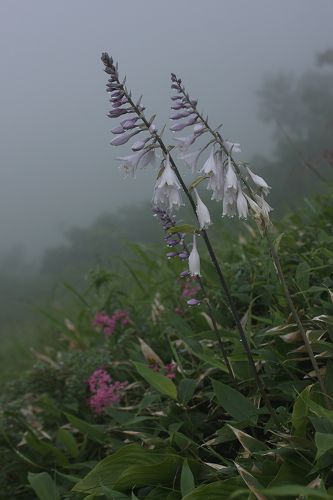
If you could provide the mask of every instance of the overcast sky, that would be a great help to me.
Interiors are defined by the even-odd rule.
[[[168,121],[171,70],[180,76],[215,124],[223,122],[225,132],[230,139],[241,142],[244,159],[256,152],[270,153],[270,131],[258,121],[256,91],[260,86],[264,75],[281,70],[297,74],[313,65],[315,54],[332,46],[333,0],[169,0],[164,2],[155,0],[127,1],[101,0],[0,0],[0,49],[1,55],[0,104],[0,225],[1,229],[0,252],[17,243],[23,243],[31,253],[59,240],[64,229],[72,225],[87,225],[100,213],[137,200],[150,198],[154,179],[150,171],[141,173],[136,180],[123,180],[115,158],[128,150],[110,147],[110,130],[116,123],[105,116],[110,106],[105,89],[107,77],[103,70],[99,55],[106,50],[120,63],[120,71],[127,74],[127,82],[136,97],[144,93],[144,102],[149,112],[158,114],[158,124]]]

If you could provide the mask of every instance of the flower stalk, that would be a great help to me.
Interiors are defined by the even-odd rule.
[[[272,240],[270,232],[270,222],[267,210],[265,214],[265,200],[262,198],[259,202],[261,214],[257,217],[257,221],[260,232],[267,240],[272,258],[290,310],[296,324],[300,332],[308,355],[314,370],[322,393],[328,408],[332,409],[333,405],[328,393],[311,345],[308,339],[288,287],[279,257]],[[189,96],[185,91],[184,87],[179,83],[177,86],[177,91],[182,97],[196,117],[198,123],[201,123],[205,130],[209,132],[228,158],[236,172],[239,178],[246,187],[250,197],[249,201],[251,207],[251,199],[258,207],[258,197],[242,174],[239,167],[232,154],[232,150],[228,149],[224,140],[218,130],[213,130],[208,123],[208,118],[206,118],[197,110],[197,101],[191,100]],[[268,187],[264,180],[247,169],[251,178],[265,191]]]
[[[151,123],[149,123],[143,112],[144,108],[139,103],[135,104],[125,86],[124,82],[120,83],[118,76],[118,68],[113,65],[113,61],[105,52],[102,56],[102,60],[105,66],[105,70],[108,74],[112,74],[111,83],[115,82],[117,86],[125,97],[129,108],[123,111],[123,113],[134,112],[142,122],[144,127],[151,135],[154,143],[158,144],[165,158],[167,158],[185,194],[188,199],[196,219],[198,220],[195,202],[180,173],[175,162],[172,157],[169,149],[165,144],[157,130],[151,128]],[[228,302],[244,349],[256,384],[266,406],[275,424],[279,427],[280,423],[272,406],[268,397],[261,377],[257,371],[251,349],[241,322],[233,299],[223,273],[205,229],[201,229],[200,232],[206,245],[209,254],[216,271],[222,288],[226,296]],[[185,126],[194,125],[200,117],[200,114],[194,119],[187,120]],[[197,101],[190,101],[190,105],[196,109]],[[181,107],[176,103],[173,107],[177,111]],[[206,127],[207,122],[203,122]],[[198,131],[201,134],[203,130]],[[176,129],[181,131],[181,128]]]

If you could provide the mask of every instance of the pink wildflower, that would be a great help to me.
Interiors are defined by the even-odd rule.
[[[165,376],[170,379],[174,379],[176,377],[176,373],[177,366],[175,362],[173,361],[168,364],[166,364],[162,370],[162,374],[163,372]],[[159,372],[161,372],[161,367],[157,364],[151,364],[150,363],[149,368],[158,373]]]
[[[128,384],[128,381],[122,382],[117,381],[112,383],[112,377],[103,369],[101,368],[94,371],[87,381],[91,395],[89,399],[89,404],[94,413],[101,414],[107,408],[119,402],[122,396],[123,391]]]
[[[129,325],[129,318],[128,311],[124,310],[117,310],[110,316],[107,314],[102,312],[98,312],[94,318],[93,325],[101,328],[105,336],[109,336],[113,334],[115,329],[117,325],[117,321],[120,321],[123,326]]]
[[[176,372],[177,366],[175,362],[173,360],[172,362],[166,365],[165,366],[166,373],[166,377],[170,379],[174,379],[176,376]]]

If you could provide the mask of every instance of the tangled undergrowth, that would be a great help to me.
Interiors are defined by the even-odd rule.
[[[95,498],[165,500],[307,498],[333,498],[333,410],[327,408],[298,329],[292,319],[265,242],[247,223],[242,223],[242,235],[237,243],[223,242],[217,250],[252,349],[256,365],[278,419],[275,423],[263,404],[234,325],[234,321],[209,261],[202,258],[205,285],[209,291],[209,303],[214,306],[218,328],[227,348],[235,380],[232,386],[215,336],[207,300],[190,302],[199,294],[196,278],[177,278],[184,266],[180,259],[167,260],[161,251],[135,247],[136,261],[127,263],[128,277],[118,276],[114,270],[99,269],[91,273],[89,290],[83,294],[76,293],[78,304],[76,314],[54,318],[54,331],[59,339],[59,347],[36,353],[37,361],[24,377],[7,384],[1,400],[0,473],[1,499],[91,499]],[[333,207],[331,194],[307,202],[301,210],[285,219],[278,229],[275,242],[288,279],[293,299],[333,402],[332,378],[333,374]]]

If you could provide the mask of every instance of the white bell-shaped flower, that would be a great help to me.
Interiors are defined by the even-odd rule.
[[[194,189],[194,190],[196,197],[196,211],[199,223],[200,229],[206,229],[212,224],[209,211],[207,207],[203,202],[200,197],[196,189]]]
[[[189,256],[188,263],[189,261],[189,271],[192,276],[201,276],[200,271],[200,257],[197,249],[196,240],[196,236],[194,233],[193,238],[193,246]]]

